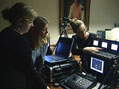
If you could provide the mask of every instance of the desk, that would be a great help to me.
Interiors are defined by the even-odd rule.
[[[50,89],[63,89],[63,88],[59,86],[60,87],[53,87],[53,85],[51,84],[49,84]],[[98,88],[100,85],[100,83],[97,83],[95,87],[91,89],[98,89]],[[115,88],[115,89],[119,89],[119,88]]]
[[[51,88],[49,89],[63,89],[63,88],[59,86],[60,87],[54,87],[52,83],[47,85]]]

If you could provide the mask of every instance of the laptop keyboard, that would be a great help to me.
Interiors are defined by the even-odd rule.
[[[57,56],[50,56],[51,59],[56,61],[64,59],[63,57]]]
[[[49,55],[51,56],[46,56],[45,59],[45,61],[51,63],[62,62],[67,60],[69,60],[62,57],[54,55]]]
[[[54,60],[57,60],[62,59],[60,57],[52,56],[48,57]]]

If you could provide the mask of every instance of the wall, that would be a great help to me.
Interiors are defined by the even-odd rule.
[[[90,13],[90,24],[89,29],[91,32],[95,32],[95,34],[97,30],[112,29],[114,27],[114,23],[115,23],[119,24],[119,10],[118,12],[119,4],[119,0],[91,0]]]
[[[94,32],[94,33],[98,30],[103,30],[107,28],[108,28],[112,29],[114,25],[115,21],[117,23],[119,23],[119,10],[118,12],[119,4],[119,0],[91,0],[90,13],[90,19],[89,30],[90,32]],[[0,0],[0,12],[5,8],[10,6],[17,2],[23,2],[27,3],[33,7],[39,14],[40,15],[46,17],[49,21],[49,32],[51,36],[51,44],[52,44],[56,43],[59,37],[59,0]],[[1,12],[0,14],[0,30],[1,30],[9,24],[8,22],[3,19],[2,20]]]

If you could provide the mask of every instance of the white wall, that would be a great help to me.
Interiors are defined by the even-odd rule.
[[[115,22],[118,23],[118,27],[119,25],[119,0],[116,0],[115,5]]]
[[[119,0],[91,0],[90,13],[90,23],[89,28],[90,32],[95,32],[95,34],[97,30],[99,30],[112,29],[114,27],[114,23],[119,23],[119,9],[118,11],[119,5]]]
[[[107,28],[113,28],[115,22],[118,23],[119,23],[119,12],[118,7],[119,9],[119,0],[91,0],[90,14],[90,18],[89,31],[92,32],[96,32],[96,30],[103,30]],[[49,32],[51,36],[51,44],[52,44],[56,43],[59,37],[59,0],[0,0],[0,12],[5,8],[10,6],[17,2],[23,2],[27,3],[33,7],[39,14],[40,15],[46,17],[49,21]],[[3,19],[1,15],[1,12],[0,14],[0,30],[1,30],[8,25],[8,22]]]

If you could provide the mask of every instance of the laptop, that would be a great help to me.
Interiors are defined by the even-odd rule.
[[[49,55],[45,56],[45,62],[52,63],[57,63],[64,62],[68,60],[70,55],[73,43],[73,39],[71,38],[64,37],[60,37],[57,43],[56,48],[55,55]]]

